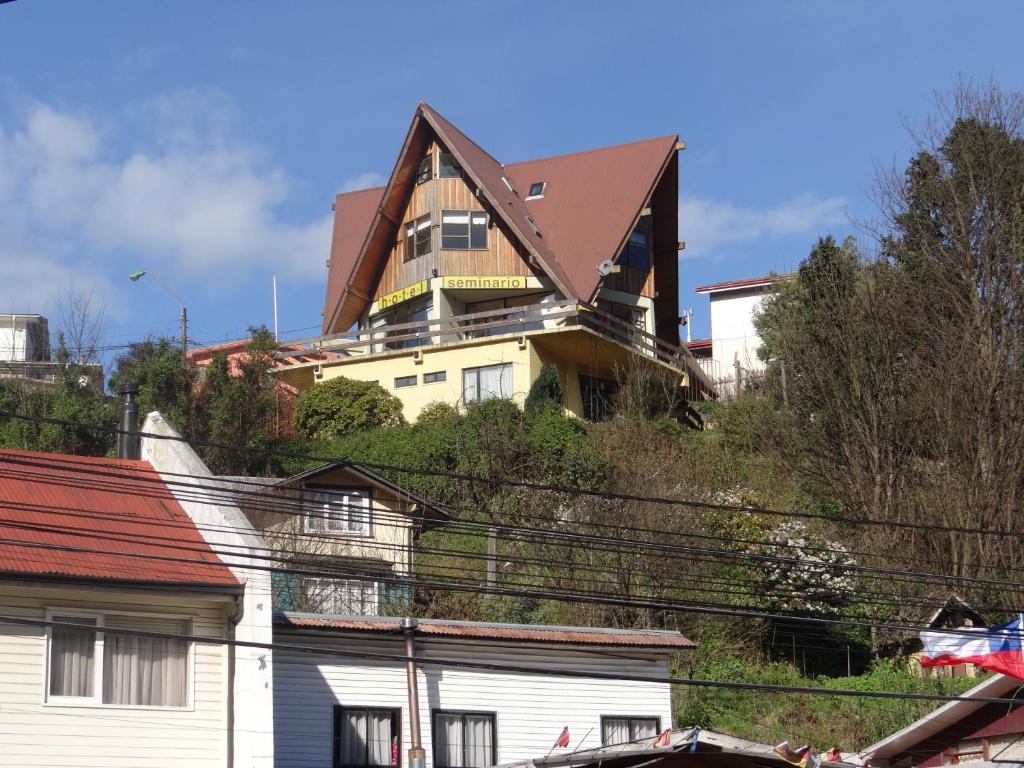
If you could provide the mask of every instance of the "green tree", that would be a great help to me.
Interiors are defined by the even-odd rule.
[[[564,403],[564,394],[556,365],[544,364],[541,369],[538,376],[532,384],[526,398],[524,408],[527,413],[535,413],[540,411],[552,404],[560,409]]]
[[[328,440],[367,430],[398,426],[405,423],[400,400],[375,383],[338,377],[312,387],[300,396],[294,410],[294,425],[302,436],[308,439]]]
[[[200,403],[196,396],[196,391],[199,373],[196,367],[183,365],[181,351],[176,340],[148,338],[140,342],[131,344],[128,351],[115,359],[114,372],[110,379],[110,390],[115,393],[127,382],[134,382],[139,386],[138,401],[140,417],[154,410],[161,412],[177,430],[188,436],[193,436],[202,432],[202,417]]]

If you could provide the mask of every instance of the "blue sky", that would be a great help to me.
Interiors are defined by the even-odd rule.
[[[793,269],[821,233],[848,234],[875,212],[870,193],[877,165],[903,164],[913,148],[904,125],[921,123],[932,110],[935,91],[949,90],[960,76],[999,80],[1006,91],[1024,89],[1019,40],[1024,14],[1021,3],[883,2],[417,2],[68,2],[18,1],[0,7],[0,311],[54,312],[54,299],[72,281],[108,304],[108,345],[176,331],[177,306],[152,283],[129,283],[127,272],[151,269],[187,300],[195,340],[211,343],[243,335],[248,324],[272,322],[271,275],[278,275],[281,330],[296,337],[319,325],[334,192],[380,182],[389,173],[418,100],[425,99],[505,163],[676,132],[689,146],[681,157],[682,301],[696,310],[695,335],[707,331],[707,300],[691,292],[703,283]]]

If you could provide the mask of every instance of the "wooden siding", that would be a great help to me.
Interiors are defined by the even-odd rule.
[[[463,179],[436,178],[415,186],[409,202],[398,224],[396,240],[388,257],[374,294],[375,299],[416,282],[432,278],[434,269],[440,275],[502,275],[543,276],[543,270],[531,268],[512,241],[500,226],[488,227],[487,250],[442,250],[440,232],[441,212],[445,210],[487,211]],[[433,247],[430,254],[404,262],[405,224],[429,213],[431,215]]]
[[[495,712],[498,764],[545,755],[564,727],[569,726],[573,748],[599,747],[601,715],[657,716],[663,728],[671,726],[671,691],[667,684],[647,683],[511,673],[426,664],[419,669],[420,717],[427,768],[433,767],[431,709]],[[388,662],[371,662],[335,656],[276,652],[274,669],[275,703],[275,764],[280,768],[330,768],[332,753],[332,709],[335,704],[402,709],[401,765],[408,768],[409,716],[404,664]],[[417,652],[429,658],[466,660],[578,671],[620,672],[627,675],[667,676],[667,656],[646,651],[584,650],[434,640],[419,642]],[[404,652],[399,642],[385,639],[330,639],[307,633],[278,633],[276,640],[300,645],[400,655]]]
[[[601,287],[626,293],[653,298],[654,294],[654,267],[646,271],[630,267],[622,266],[620,272],[611,274],[602,279]]]
[[[66,706],[44,703],[46,634],[43,627],[0,625],[0,765],[63,768],[137,768],[203,768],[226,765],[226,706],[228,685],[226,651],[221,643],[194,644],[193,700],[187,709],[99,706]],[[77,608],[86,610],[191,615],[193,634],[222,639],[226,633],[226,618],[233,604],[219,605],[208,600],[201,603],[188,598],[108,592],[92,589],[6,588],[0,606],[2,614],[44,620],[46,608]]]

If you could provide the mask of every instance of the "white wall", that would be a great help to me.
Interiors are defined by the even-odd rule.
[[[272,642],[271,618],[272,614],[270,571],[247,568],[247,564],[265,565],[265,561],[245,559],[246,554],[266,556],[266,544],[237,507],[224,503],[218,498],[216,503],[202,501],[202,491],[176,488],[175,482],[194,482],[230,489],[230,485],[214,478],[207,467],[189,445],[179,440],[143,437],[142,455],[169,483],[179,502],[209,544],[216,550],[238,552],[240,557],[222,556],[238,580],[244,584],[243,613],[234,629],[235,639],[268,644]],[[234,768],[270,768],[273,764],[273,702],[272,653],[269,649],[237,647],[234,651],[233,727],[234,731]],[[160,413],[154,412],[148,415],[142,428],[143,433],[180,437]]]
[[[719,369],[719,375],[730,378],[735,374],[734,365],[737,360],[746,370],[763,371],[766,365],[758,358],[757,351],[762,345],[753,323],[754,315],[768,295],[763,288],[747,289],[711,294],[710,301],[712,347],[713,357]]]
[[[103,705],[75,706],[46,702],[46,628],[0,623],[0,767],[34,766],[55,768],[222,768],[226,759],[226,712],[224,694],[228,676],[223,643],[227,616],[232,607],[230,598],[200,598],[186,594],[171,595],[85,587],[29,587],[5,584],[0,602],[0,614],[45,621],[47,608],[162,614],[191,617],[193,634],[214,638],[212,643],[194,643],[192,661],[192,699],[188,707],[171,709]]]
[[[34,315],[0,314],[0,361],[23,361],[32,360],[39,356],[44,358],[42,345],[48,342],[48,323],[46,318]],[[29,325],[37,327],[30,332]]]
[[[663,729],[672,726],[670,688],[665,684],[569,678],[425,665],[419,669],[420,719],[428,768],[432,768],[431,709],[495,711],[498,764],[546,755],[565,726],[569,726],[572,746],[553,753],[600,746],[600,719],[602,715],[658,716]],[[409,714],[404,663],[368,661],[279,651],[275,658],[275,764],[280,768],[330,768],[332,759],[333,707],[339,705],[401,708],[402,766],[408,768]],[[628,675],[667,676],[668,657],[643,651],[583,650],[470,643],[418,640],[417,653],[436,658],[459,659],[583,671],[619,672]],[[309,633],[277,632],[277,642],[403,656],[404,648],[400,642],[382,638],[377,640],[326,638]]]

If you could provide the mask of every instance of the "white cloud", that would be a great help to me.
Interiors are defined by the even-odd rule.
[[[60,253],[51,252],[49,243],[60,243],[74,253],[88,254],[92,271],[99,272],[101,263],[130,253],[139,266],[158,264],[162,270],[200,277],[272,267],[280,275],[321,280],[330,237],[330,217],[290,219],[281,212],[294,194],[288,174],[264,161],[261,149],[226,139],[226,119],[201,96],[186,94],[158,100],[139,111],[151,133],[136,141],[134,151],[121,152],[123,125],[102,130],[89,118],[38,104],[18,125],[0,131],[0,199],[7,199],[1,223],[17,222],[22,232],[21,244],[32,243],[31,253],[24,247],[4,255],[2,261],[18,260],[17,271],[8,265],[3,278],[28,280],[22,260],[38,260],[44,277],[46,264],[60,263]]]
[[[679,207],[680,237],[687,245],[684,255],[689,258],[699,258],[713,256],[728,246],[785,238],[790,236],[823,234],[826,228],[845,222],[846,199],[842,197],[821,198],[812,194],[804,194],[780,204],[764,208],[740,207],[728,202],[698,198],[681,199]]]
[[[365,189],[383,186],[387,180],[383,175],[375,172],[366,172],[350,178],[344,181],[341,188],[341,192],[350,192]]]

